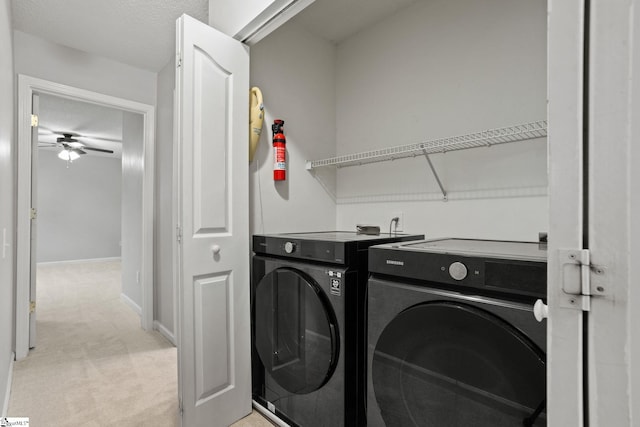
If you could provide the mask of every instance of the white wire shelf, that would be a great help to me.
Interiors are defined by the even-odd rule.
[[[492,129],[464,135],[442,138],[419,143],[398,146],[318,160],[307,160],[305,169],[310,170],[315,168],[333,166],[337,168],[399,159],[418,156],[479,147],[486,147],[494,145],[540,138],[547,136],[547,121],[536,121],[528,123]]]

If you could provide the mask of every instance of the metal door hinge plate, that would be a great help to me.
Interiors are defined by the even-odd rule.
[[[30,219],[32,220],[37,219],[37,209],[35,208],[30,208]]]
[[[34,301],[30,301],[30,309],[29,307],[30,313],[34,313],[36,310],[36,302]]]
[[[180,226],[176,226],[176,238],[178,243],[181,243],[182,239],[182,233],[181,228]]]
[[[31,127],[37,127],[38,125],[39,120],[38,119],[38,115],[32,114],[31,117]]]
[[[561,249],[558,251],[560,264],[562,271],[562,289],[564,294],[561,300],[561,307],[567,308],[571,308],[583,311],[590,311],[591,307],[591,297],[607,297],[613,295],[613,290],[611,285],[607,279],[607,267],[596,265],[591,262],[591,255],[589,250]]]

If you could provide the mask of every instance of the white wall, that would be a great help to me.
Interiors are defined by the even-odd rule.
[[[157,99],[157,125],[155,153],[156,157],[156,167],[155,234],[154,274],[155,296],[155,319],[165,331],[175,336],[174,323],[174,298],[173,283],[174,279],[173,258],[173,245],[175,241],[175,232],[172,215],[173,197],[172,193],[173,179],[173,91],[175,84],[175,64],[172,59],[158,74]]]
[[[323,188],[322,183],[335,190],[335,175],[331,172],[320,181],[305,170],[305,160],[335,156],[335,59],[333,45],[286,24],[251,48],[251,85],[260,87],[264,95],[265,113],[264,126],[254,161],[250,166],[250,230],[251,234],[323,230],[335,229],[335,204],[328,192]],[[285,120],[284,131],[287,141],[287,180],[278,182],[273,181],[273,155],[271,126],[275,118]]]
[[[101,258],[120,257],[121,197],[121,162],[119,158],[85,155],[69,164],[57,157],[57,151],[39,149],[38,156],[37,182],[38,204],[37,235],[37,262],[47,262]]]
[[[75,87],[152,105],[156,104],[157,74],[88,53],[57,44],[19,31],[14,31],[15,72]],[[139,306],[141,302],[141,288],[136,282],[136,273],[139,269],[139,256],[137,262],[137,267],[128,268],[125,256],[125,243],[123,239],[123,275],[126,267],[127,281],[133,276],[133,283],[128,282],[122,293]],[[142,165],[134,162],[127,166],[132,171]],[[124,155],[123,153],[123,180],[125,172]],[[141,240],[141,232],[137,237]],[[123,182],[123,188],[128,186]]]
[[[418,2],[338,45],[337,50],[336,92],[337,148],[339,155],[418,142],[544,119],[546,115],[546,2],[515,0],[432,0]],[[394,212],[404,212],[404,231],[425,233],[429,237],[444,236],[536,240],[539,231],[547,230],[546,163],[546,141],[527,142],[433,155],[432,160],[446,189],[465,200],[439,201],[438,188],[424,157],[339,169],[338,174],[337,228],[349,229],[358,223],[373,223],[386,229]]]
[[[121,212],[122,218],[121,238],[122,244],[122,293],[128,303],[132,304],[134,309],[140,313],[142,302],[142,290],[140,280],[142,265],[142,194],[144,171],[144,117],[140,114],[125,112],[123,118],[122,165],[122,208]]]
[[[0,246],[0,415],[5,415],[5,404],[8,397],[8,386],[12,356],[14,323],[14,299],[15,225],[14,211],[15,207],[15,194],[14,189],[15,175],[14,116],[14,110],[13,97],[9,95],[14,93],[13,60],[11,10],[10,0],[0,0],[0,52],[4,52],[0,57],[0,93],[4,94],[0,99],[0,240]]]
[[[139,102],[154,105],[156,98],[156,73],[144,70],[91,54],[47,41],[32,35],[18,31],[14,31],[15,72],[19,74],[23,74],[71,86]]]

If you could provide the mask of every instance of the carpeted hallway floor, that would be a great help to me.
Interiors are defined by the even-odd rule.
[[[15,363],[8,415],[14,417],[30,417],[30,427],[81,426],[136,426],[177,427],[177,359],[176,348],[157,332],[146,332],[141,329],[139,316],[120,300],[120,262],[110,261],[38,266],[37,323],[37,345],[24,360]],[[269,422],[255,412],[233,426],[272,426]]]

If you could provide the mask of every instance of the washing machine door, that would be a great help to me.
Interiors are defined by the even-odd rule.
[[[417,305],[402,312],[386,326],[375,345],[372,368],[373,388],[380,413],[387,426],[489,426],[493,427],[545,425],[545,356],[539,348],[518,330],[493,314],[474,306],[448,301],[437,301]]]
[[[299,270],[284,267],[275,269],[264,276],[255,289],[255,345],[266,373],[272,377],[278,385],[291,394],[307,394],[319,389],[331,378],[337,364],[339,353],[339,331],[335,314],[325,293],[313,278]]]

